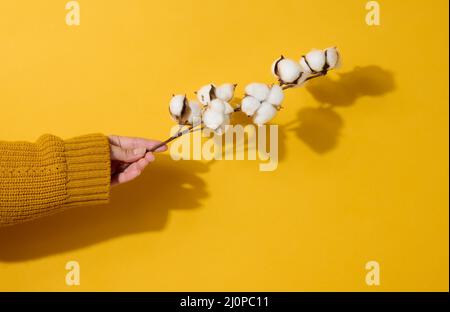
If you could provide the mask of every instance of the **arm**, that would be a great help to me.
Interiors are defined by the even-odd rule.
[[[0,226],[16,224],[61,211],[74,206],[90,205],[107,203],[109,199],[110,186],[130,181],[139,175],[142,171],[154,158],[152,154],[145,151],[161,142],[143,139],[114,136],[107,137],[100,134],[91,134],[67,140],[63,140],[52,135],[45,135],[39,138],[36,143],[20,142],[8,142],[0,141]],[[163,151],[167,148],[163,146],[156,151]]]
[[[18,142],[0,142],[0,225],[9,225],[29,220],[57,212],[73,206],[92,204],[100,204],[108,202],[110,186],[110,151],[107,137],[99,134],[93,134],[66,140],[50,135],[45,135],[39,138],[36,143]]]

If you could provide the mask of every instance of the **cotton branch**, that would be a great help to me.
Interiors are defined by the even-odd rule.
[[[249,83],[245,89],[245,95],[238,107],[232,107],[229,103],[234,95],[236,84],[227,83],[217,86],[211,83],[202,87],[195,93],[198,101],[190,100],[184,95],[173,95],[169,105],[169,110],[172,117],[179,125],[191,125],[186,129],[181,129],[175,134],[149,151],[153,151],[186,134],[206,128],[213,130],[220,135],[224,132],[225,126],[229,124],[231,115],[236,112],[241,111],[248,116],[253,118],[253,122],[258,125],[264,125],[274,118],[280,109],[284,96],[284,90],[301,86],[308,81],[326,75],[328,71],[337,68],[340,62],[340,56],[336,48],[332,47],[322,50],[312,50],[297,61],[282,56],[275,61],[272,66],[272,73],[278,78],[279,84],[268,85],[263,83]],[[192,126],[197,119],[201,120],[201,125]]]

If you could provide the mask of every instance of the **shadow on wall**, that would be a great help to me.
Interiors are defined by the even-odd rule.
[[[202,199],[206,198],[208,194],[205,183],[198,174],[208,172],[210,164],[193,161],[174,162],[168,155],[159,155],[157,163],[150,166],[140,178],[113,190],[111,204],[97,207],[92,206],[76,208],[48,217],[15,226],[0,228],[0,261],[7,262],[22,261],[51,255],[92,245],[116,237],[136,233],[162,230],[166,225],[171,209],[194,209],[199,207]],[[304,108],[299,111],[296,119],[292,122],[279,127],[279,153],[281,161],[286,152],[285,141],[287,131],[292,131],[317,153],[327,153],[337,146],[341,130],[345,124],[335,108],[353,105],[361,96],[380,96],[395,89],[393,74],[377,66],[366,67],[358,67],[347,73],[340,74],[337,80],[325,77],[310,82],[306,88],[321,105],[315,108]],[[241,114],[235,117],[234,123],[246,124],[251,122],[245,115]]]
[[[10,227],[0,228],[0,261],[6,262],[21,261],[42,257],[88,246],[116,237],[135,233],[162,230],[166,225],[171,209],[194,209],[200,206],[201,200],[208,196],[205,183],[198,175],[208,171],[208,165],[202,162],[190,161],[175,162],[167,155],[159,155],[156,164],[150,166],[143,175],[136,180],[113,189],[111,203],[103,206],[89,206],[71,209],[59,214]]]
[[[394,77],[392,73],[377,66],[357,67],[350,72],[338,74],[338,79],[333,79],[328,76],[313,80],[307,84],[306,88],[315,99],[320,103],[319,107],[310,107],[301,109],[298,113],[296,120],[280,127],[280,132],[291,131],[314,151],[320,154],[324,154],[334,149],[338,143],[341,131],[344,125],[343,119],[335,110],[336,107],[347,107],[353,105],[360,97],[369,96],[373,97],[380,96],[393,91],[395,87]],[[280,148],[280,154],[282,155],[286,152]],[[279,147],[283,147],[282,142]]]

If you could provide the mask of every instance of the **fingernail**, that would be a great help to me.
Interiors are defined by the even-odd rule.
[[[146,148],[140,147],[142,148],[137,148],[133,150],[134,155],[139,156],[137,155],[142,155],[146,152]]]
[[[155,158],[153,154],[151,153],[147,153],[146,156],[147,160],[151,162],[155,160]]]

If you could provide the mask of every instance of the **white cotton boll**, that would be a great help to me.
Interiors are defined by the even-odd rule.
[[[307,67],[308,67],[314,72],[322,72],[325,66],[326,62],[325,55],[324,51],[320,50],[312,50],[305,56],[303,60]]]
[[[179,118],[181,115],[184,109],[184,107],[186,103],[186,99],[185,95],[174,95],[171,99],[169,105],[169,110],[173,118]]]
[[[302,72],[296,84],[295,88],[303,86],[307,80],[311,75],[311,73],[303,72]]]
[[[340,62],[340,56],[338,51],[336,47],[333,47],[325,49],[326,61],[329,67],[328,69],[334,69],[338,67]]]
[[[230,101],[233,98],[236,85],[236,84],[227,83],[221,85],[215,89],[215,93],[216,97],[226,102]]]
[[[191,100],[189,102],[190,111],[188,119],[188,123],[194,125],[198,124],[200,122],[202,110],[202,106],[197,101]]]
[[[256,112],[253,118],[253,122],[258,125],[263,125],[270,121],[272,119],[273,119],[276,114],[277,110],[273,105],[267,102],[263,102],[260,107]]]
[[[233,106],[231,106],[228,102],[224,102],[225,109],[224,112],[226,114],[230,114],[234,112],[234,110]]]
[[[281,82],[286,84],[295,82],[299,77],[300,76],[301,68],[300,64],[291,59],[284,58],[284,59],[279,60],[274,69],[275,75],[279,78]]]
[[[224,118],[224,120],[220,126],[216,129],[215,128],[215,133],[219,135],[223,135],[226,132],[227,128],[227,127],[230,123],[230,117],[229,115],[225,115]]]
[[[209,108],[204,111],[202,118],[202,120],[205,126],[213,130],[215,130],[223,124],[224,120],[224,114],[216,111],[210,108]]]
[[[222,114],[226,113],[225,112],[225,104],[222,100],[218,99],[213,99],[209,104],[209,108],[213,110]]]
[[[215,87],[213,84],[209,84],[202,87],[196,92],[198,100],[204,105],[206,105],[212,100],[216,98],[215,93]]]
[[[245,113],[246,115],[250,117],[251,116],[256,112],[261,105],[261,102],[255,98],[251,96],[246,96],[246,97],[242,99],[241,106],[241,111]]]
[[[273,105],[278,106],[281,104],[284,99],[284,93],[282,88],[278,85],[273,85],[270,90],[269,94],[266,101]]]
[[[250,84],[246,86],[245,91],[246,95],[249,95],[255,98],[260,101],[264,101],[267,97],[268,96],[270,91],[269,87],[265,84],[261,83],[250,83]]]
[[[303,72],[308,74],[312,74],[313,72],[309,66],[306,62],[305,58],[306,57],[302,56],[299,62],[299,63],[301,67]]]

